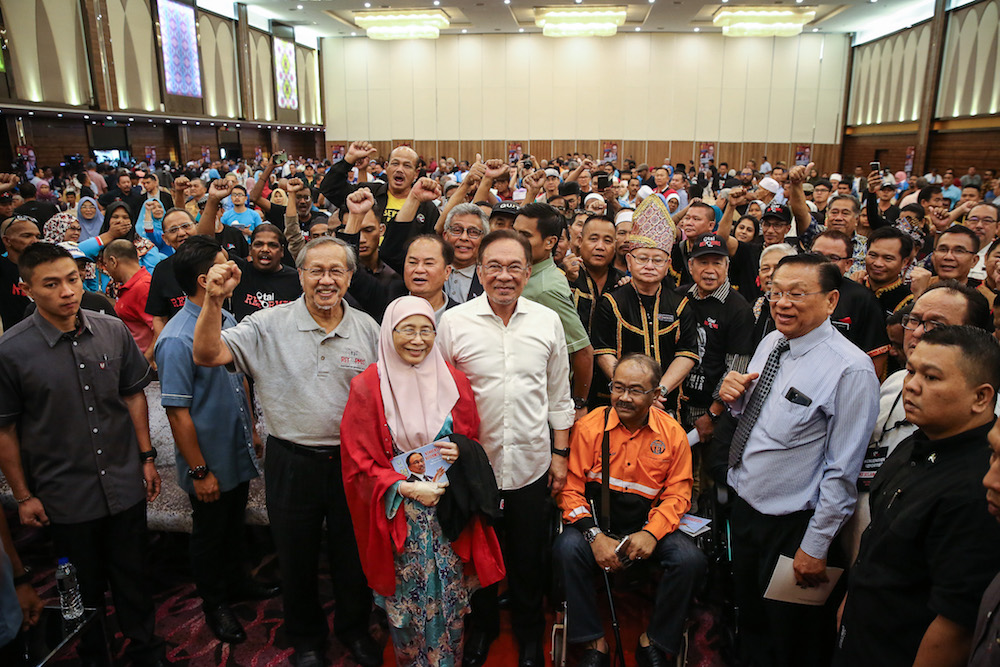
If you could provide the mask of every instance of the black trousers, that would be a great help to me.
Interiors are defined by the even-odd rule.
[[[163,641],[154,633],[154,606],[149,588],[146,561],[146,503],[143,501],[117,514],[77,524],[53,524],[49,527],[59,557],[67,557],[76,568],[81,595],[85,606],[103,609],[106,587],[110,584],[116,617],[124,636],[130,640],[126,651],[134,663],[139,665],[151,663],[162,657],[164,652]],[[97,658],[106,655],[102,630],[100,624],[81,638],[80,655]]]
[[[7,667],[27,667],[28,662],[25,658],[25,641],[23,632],[19,632],[13,639],[6,644],[0,646],[0,665]]]
[[[846,582],[843,576],[824,606],[817,607],[765,600],[763,596],[780,554],[794,558],[813,512],[809,510],[783,516],[762,515],[740,498],[735,499],[731,517],[734,596],[739,609],[738,622],[741,655],[752,665],[759,667],[800,667],[804,665],[824,667],[830,664],[834,645],[836,613]],[[835,539],[828,554],[828,565],[843,566],[844,559]]]
[[[540,479],[520,489],[500,492],[504,515],[494,526],[501,544],[507,576],[513,631],[520,645],[541,641],[544,632],[543,593],[546,569],[545,565],[550,539],[549,531],[551,508],[546,474]],[[467,628],[494,636],[499,635],[499,610],[497,596],[498,584],[474,592],[471,601],[471,611],[466,620]]]
[[[215,502],[200,502],[194,494],[189,496],[192,507],[192,519],[193,523],[189,546],[192,569],[198,592],[207,607],[215,607],[225,602],[227,598],[246,577],[244,566],[245,544],[245,513],[249,490],[249,482],[245,482],[222,494]]]
[[[635,563],[632,568],[647,567],[651,563],[657,563],[664,571],[657,587],[656,596],[646,634],[654,645],[671,655],[678,655],[689,608],[706,570],[707,559],[691,538],[678,530],[659,540],[649,560]],[[604,636],[604,627],[598,607],[593,577],[600,572],[591,547],[579,530],[568,527],[557,538],[554,549],[555,559],[563,578],[567,604],[567,636],[570,643],[588,642]]]
[[[268,441],[265,469],[267,510],[281,570],[286,631],[296,651],[321,649],[329,633],[328,623],[318,598],[318,568],[324,520],[326,524],[329,564],[336,606],[333,631],[338,639],[346,643],[366,633],[372,605],[372,596],[362,569],[354,531],[344,489],[339,448],[325,448],[326,454],[271,437]]]

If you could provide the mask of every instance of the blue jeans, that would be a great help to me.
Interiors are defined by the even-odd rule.
[[[679,651],[688,609],[706,569],[707,559],[691,538],[675,530],[658,542],[649,561],[659,565],[664,571],[659,583],[649,624],[646,631],[651,643],[666,653],[676,655]],[[564,583],[567,606],[567,638],[570,643],[581,643],[596,640],[604,635],[604,627],[599,614],[592,577],[600,571],[590,546],[579,530],[567,526],[555,541],[554,554]],[[631,567],[642,567],[641,563]]]

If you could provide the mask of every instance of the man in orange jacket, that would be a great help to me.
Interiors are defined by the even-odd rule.
[[[690,448],[682,426],[654,405],[660,394],[661,365],[647,355],[629,354],[617,363],[610,386],[612,408],[598,408],[576,423],[572,434],[567,482],[558,499],[566,527],[555,543],[555,556],[564,580],[567,602],[568,642],[586,644],[580,666],[605,667],[609,664],[608,644],[604,637],[591,578],[600,567],[609,572],[620,569],[624,558],[634,561],[653,561],[665,570],[659,584],[648,628],[640,637],[636,655],[640,667],[668,665],[679,651],[687,610],[705,570],[706,558],[690,538],[677,530],[681,518],[689,508],[693,480]],[[594,499],[601,512],[602,452],[605,436],[608,440],[609,521],[592,516],[589,499]],[[602,525],[617,538],[602,531]]]

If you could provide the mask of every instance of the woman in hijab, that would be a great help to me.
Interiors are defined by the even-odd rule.
[[[408,295],[392,302],[386,310],[380,332],[378,361],[353,380],[341,427],[343,478],[363,568],[378,603],[387,613],[398,666],[429,665],[456,667],[462,663],[463,616],[469,611],[469,599],[474,588],[498,582],[505,574],[496,537],[476,510],[464,516],[460,529],[454,529],[445,508],[459,488],[471,492],[491,484],[495,492],[495,479],[481,446],[473,440],[478,436],[479,419],[471,387],[466,377],[446,363],[435,345],[435,314],[426,300]],[[394,470],[391,459],[433,442],[443,461],[448,464],[449,489],[434,481],[407,481],[408,477]]]
[[[60,212],[53,216],[44,224],[43,231],[43,241],[56,244],[66,241],[79,242],[82,230],[82,228],[75,215],[71,212]]]
[[[174,249],[162,239],[163,230],[162,223],[165,213],[162,203],[159,199],[148,199],[142,205],[136,227],[136,231],[139,236],[152,242],[165,257],[174,254]]]
[[[81,226],[81,234],[79,243],[94,237],[101,233],[101,229],[104,223],[104,216],[100,211],[97,201],[91,196],[82,197],[77,207],[77,218]]]
[[[78,247],[88,258],[97,261],[101,250],[105,245],[118,238],[125,238],[133,243],[138,254],[140,264],[152,274],[155,267],[165,256],[148,240],[137,235],[131,219],[129,207],[123,202],[117,201],[110,204],[105,211],[103,224],[97,236],[80,242]],[[113,298],[117,298],[117,286],[104,271],[98,270],[99,288]]]

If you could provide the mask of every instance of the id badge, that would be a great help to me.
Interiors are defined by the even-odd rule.
[[[860,492],[869,492],[873,478],[886,459],[888,454],[888,446],[883,446],[867,449],[857,483],[857,487]]]

